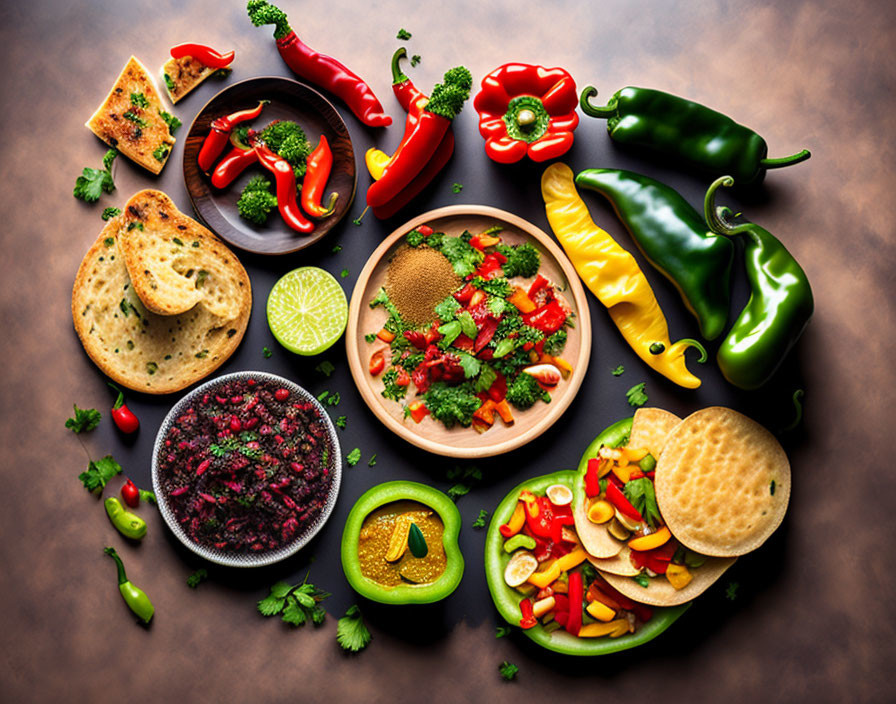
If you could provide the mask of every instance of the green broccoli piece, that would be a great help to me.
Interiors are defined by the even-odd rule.
[[[526,278],[533,276],[537,273],[540,266],[540,256],[538,250],[529,242],[517,246],[497,245],[498,252],[508,259],[502,266],[502,270],[507,278],[518,276]]]
[[[546,339],[543,348],[545,353],[551,355],[556,355],[561,353],[566,344],[568,336],[566,330],[559,330]]]
[[[533,376],[522,371],[508,387],[506,397],[509,403],[521,410],[529,409],[537,400],[541,399],[546,402],[550,402],[550,396],[539,385]]]
[[[268,24],[275,24],[274,39],[281,39],[292,31],[288,23],[287,15],[279,8],[263,0],[249,0],[247,4],[247,11],[250,19],[255,26],[260,26]]]
[[[451,69],[443,75],[443,83],[435,85],[425,109],[429,112],[452,120],[461,110],[468,97],[472,84],[472,77],[470,71],[462,66]]]
[[[443,382],[436,382],[429,389],[425,395],[425,403],[432,416],[443,423],[446,427],[451,428],[457,423],[465,427],[471,426],[473,414],[483,402],[475,395],[473,386],[471,382],[465,382],[456,386],[450,386]]]
[[[258,225],[265,224],[271,211],[277,207],[277,197],[269,191],[271,184],[269,180],[261,176],[255,176],[247,184],[237,202],[238,211],[240,216]]]
[[[303,129],[297,123],[290,121],[278,121],[271,124],[261,132],[260,139],[271,149],[293,166],[297,182],[304,177],[306,169],[306,160],[313,150],[312,146],[308,141]]]

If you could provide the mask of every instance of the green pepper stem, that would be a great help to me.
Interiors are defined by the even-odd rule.
[[[747,223],[736,226],[732,226],[719,215],[720,208],[715,208],[715,193],[720,186],[730,187],[734,185],[734,179],[730,176],[722,176],[715,180],[709,187],[705,195],[704,204],[704,215],[707,223],[712,231],[716,234],[729,236],[738,234],[751,228],[751,224]]]
[[[406,58],[407,53],[406,48],[400,47],[393,55],[391,62],[392,84],[395,85],[408,81],[409,79],[402,71],[400,67],[400,61],[402,58]]]
[[[707,362],[708,356],[707,352],[700,342],[691,338],[683,338],[675,343],[675,346],[685,344],[689,347],[697,349],[700,353],[700,358],[696,361],[699,363]]]
[[[615,116],[616,113],[617,101],[614,95],[606,106],[595,106],[590,103],[589,99],[597,95],[599,91],[593,86],[588,86],[581,92],[580,103],[582,111],[589,116],[593,117],[606,119]]]
[[[114,559],[116,563],[118,572],[118,581],[119,585],[127,583],[128,581],[123,563],[114,548],[110,547],[104,548],[104,553],[108,555]]]
[[[772,158],[765,158],[759,161],[761,168],[768,169],[773,169],[785,167],[793,165],[809,159],[811,154],[806,148],[797,153],[786,157]]]
[[[800,399],[804,396],[804,389],[798,389],[793,392],[792,400],[795,411],[795,418],[789,425],[783,428],[781,432],[790,432],[796,429],[799,425],[802,419],[803,411]]]
[[[110,382],[107,382],[107,385],[114,390],[118,394],[117,399],[113,405],[112,410],[117,410],[123,405],[124,401],[124,395],[122,391],[114,384]]]

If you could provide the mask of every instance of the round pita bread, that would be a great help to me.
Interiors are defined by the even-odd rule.
[[[692,600],[701,594],[722,576],[725,571],[735,562],[737,558],[708,558],[704,564],[697,568],[689,568],[693,577],[689,584],[680,590],[675,589],[664,575],[649,578],[649,587],[643,587],[630,576],[623,576],[600,570],[601,575],[617,590],[624,595],[636,601],[655,606],[672,606],[682,604]]]

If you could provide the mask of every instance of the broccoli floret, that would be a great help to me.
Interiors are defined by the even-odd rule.
[[[550,396],[539,385],[535,378],[529,374],[521,372],[508,387],[506,397],[509,403],[521,410],[529,409],[537,400],[542,399],[546,402],[550,402]]]
[[[275,24],[274,38],[279,39],[285,36],[291,31],[286,14],[280,9],[264,0],[249,0],[247,4],[247,10],[250,19],[255,26],[260,26],[268,24]]]
[[[498,245],[498,251],[508,259],[502,266],[503,274],[509,278],[516,276],[527,278],[536,275],[540,266],[540,256],[538,250],[528,242],[518,246]]]
[[[451,120],[460,112],[469,95],[472,84],[472,77],[468,69],[462,66],[449,69],[443,77],[443,83],[435,85],[433,89],[425,110],[431,113],[436,114]]]
[[[545,340],[544,346],[543,348],[545,353],[551,355],[556,355],[561,353],[565,346],[568,336],[566,330],[559,330]]]
[[[476,288],[482,290],[491,295],[503,298],[507,297],[513,292],[513,288],[509,283],[506,278],[500,277],[489,279],[485,279],[478,276],[471,281],[471,285]]]
[[[308,141],[303,129],[296,123],[291,121],[278,121],[265,128],[260,135],[260,139],[271,149],[293,166],[297,181],[304,177],[306,169],[306,160],[313,150],[312,146]]]
[[[385,398],[398,401],[405,397],[408,386],[401,386],[396,383],[398,376],[398,371],[394,368],[387,371],[383,376],[384,389],[381,393]]]
[[[432,416],[443,423],[446,427],[451,428],[457,423],[465,427],[471,426],[473,414],[483,402],[474,394],[473,384],[469,382],[465,382],[457,386],[450,386],[443,382],[436,382],[429,389],[425,395],[425,403]]]
[[[265,177],[257,176],[252,178],[246,186],[237,202],[238,211],[240,216],[258,225],[264,225],[272,209],[277,208],[277,197],[270,192],[271,183]]]

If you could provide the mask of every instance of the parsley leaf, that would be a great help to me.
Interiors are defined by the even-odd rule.
[[[77,177],[73,193],[75,197],[89,203],[95,202],[99,199],[103,192],[110,193],[115,190],[115,186],[111,174],[108,169],[101,170],[85,167],[81,175]]]
[[[345,278],[349,276],[350,272],[347,268],[343,268],[341,272],[340,271],[340,276],[341,278]]]
[[[419,55],[413,54],[410,60],[410,64],[412,67],[416,67],[421,61],[421,56]]]
[[[122,472],[122,467],[113,459],[111,455],[108,455],[97,461],[90,461],[86,471],[81,473],[78,477],[86,489],[91,492],[102,491],[108,481],[113,477]]]
[[[441,321],[446,323],[453,320],[457,311],[461,310],[461,304],[452,296],[450,295],[435,306],[434,311]]]
[[[319,364],[315,367],[315,371],[316,371],[326,377],[330,377],[335,369],[334,365],[328,360],[325,360]]]
[[[350,451],[346,457],[346,463],[350,466],[354,466],[360,461],[361,457],[361,452],[359,448],[355,448],[351,451]]]
[[[452,191],[454,194],[458,194],[462,191],[463,187],[463,185],[459,183],[456,182],[452,184]]]
[[[101,418],[101,413],[95,409],[80,409],[74,404],[74,417],[68,418],[65,422],[65,427],[71,429],[74,433],[89,432],[96,428],[100,422]]]
[[[138,107],[144,108],[149,107],[149,102],[143,93],[133,92],[129,94],[131,103]]]
[[[347,417],[343,415],[338,417],[335,421],[335,426],[341,429],[346,429]]]
[[[626,397],[628,402],[634,409],[642,406],[648,401],[648,397],[645,391],[646,383],[643,382],[630,388],[626,393]]]
[[[365,335],[365,341],[368,343],[372,343],[376,340],[377,336],[375,333],[369,333]]]
[[[625,371],[624,367],[621,363],[611,372],[613,376],[621,376],[624,372]]]
[[[368,467],[372,467],[376,465],[376,454],[374,453],[368,462]]]
[[[303,625],[310,617],[315,626],[324,623],[326,612],[319,603],[331,595],[307,582],[307,575],[301,584],[293,586],[281,581],[272,586],[270,595],[257,603],[257,609],[263,616],[270,616],[280,614],[283,621],[297,627]]]
[[[271,357],[273,353],[272,352],[269,348],[265,346],[263,349],[262,354],[263,352],[263,357],[267,359]]]
[[[632,480],[626,483],[623,488],[623,492],[625,496],[642,516],[652,527],[656,527],[660,519],[660,513],[657,504],[653,482],[647,477]]]
[[[335,245],[334,245],[331,251],[334,255],[342,250],[342,245],[337,244]]]
[[[357,605],[352,605],[346,612],[344,617],[337,620],[337,641],[343,649],[353,652],[357,652],[365,648],[371,641],[372,635],[364,623],[360,609]]]
[[[361,217],[360,215],[359,217],[353,220],[352,219],[352,224],[358,226],[362,226]]]
[[[108,207],[103,210],[101,217],[104,221],[108,221],[108,220],[121,214],[122,211],[118,208],[114,207]]]
[[[465,277],[471,274],[477,269],[484,259],[483,253],[471,246],[463,236],[457,237],[448,237],[443,240],[440,249],[442,253],[451,263],[455,272],[458,276]]]
[[[208,573],[206,569],[202,568],[195,571],[195,572],[188,576],[186,581],[188,586],[193,589],[197,588],[201,582],[208,578]]]
[[[517,666],[505,660],[498,668],[502,678],[506,681],[511,681],[515,679],[519,670]]]
[[[472,525],[473,528],[484,528],[487,524],[489,516],[489,512],[484,509],[480,509],[478,517],[475,520]]]
[[[482,480],[482,474],[481,470],[474,466],[463,468],[457,466],[446,474],[449,480],[460,480],[448,489],[447,493],[449,497],[456,502],[458,498],[469,493],[474,484]]]
[[[182,125],[181,120],[169,113],[163,110],[159,110],[159,114],[169,127],[169,133],[173,136],[178,128]]]
[[[737,592],[739,587],[739,583],[735,581],[731,581],[727,586],[725,595],[728,600],[733,601],[737,598]]]
[[[497,626],[496,629],[495,638],[499,638],[504,637],[510,634],[511,630],[509,626]]]
[[[410,32],[402,28],[397,32],[396,38],[400,40],[409,40],[412,36]]]
[[[317,400],[322,404],[329,406],[337,406],[340,401],[340,396],[339,392],[332,392],[332,393],[326,390],[319,395],[318,394]]]

